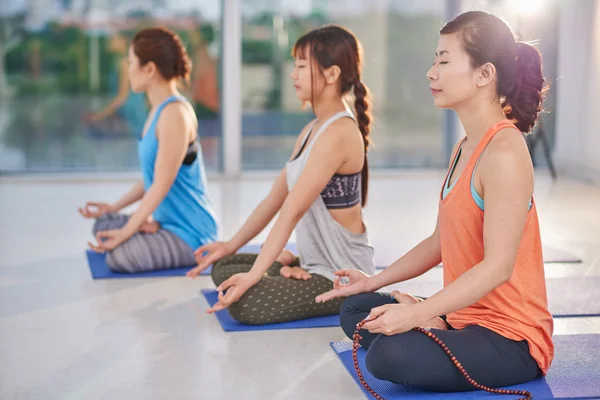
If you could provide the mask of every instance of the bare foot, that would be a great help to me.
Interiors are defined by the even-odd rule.
[[[284,249],[281,254],[277,257],[276,261],[280,262],[283,266],[289,266],[295,259],[295,257],[293,253],[286,249]]]

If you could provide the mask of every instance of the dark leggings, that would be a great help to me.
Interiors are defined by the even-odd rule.
[[[431,391],[444,392],[466,391],[475,389],[466,380],[439,345],[428,337],[416,331],[390,336],[374,334],[361,330],[361,345],[367,350],[366,359],[367,370],[376,378],[404,385],[417,386]],[[430,330],[446,344],[473,379],[484,386],[495,388],[527,382],[541,376],[542,372],[530,354],[527,342],[510,340],[488,329],[475,325],[462,329]],[[347,336],[352,338],[356,325],[368,316],[371,309],[386,304],[398,303],[390,295],[377,293],[364,293],[348,297],[343,304],[340,312],[341,326]]]
[[[316,274],[306,281],[287,278],[280,276],[281,263],[275,262],[260,281],[246,292],[239,300],[228,307],[228,311],[233,318],[240,322],[251,325],[258,325],[285,322],[321,316],[334,315],[338,314],[343,299],[317,304],[315,300],[316,296],[332,289],[334,284],[328,279]],[[236,254],[224,258],[213,265],[212,272],[212,279],[217,286],[233,275],[249,271],[257,258],[257,254]],[[298,266],[300,260],[296,259],[290,266]]]

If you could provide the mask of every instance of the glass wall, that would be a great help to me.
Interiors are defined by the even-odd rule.
[[[364,81],[373,93],[375,124],[372,135],[375,145],[370,154],[370,166],[390,168],[403,167],[438,167],[446,164],[443,146],[442,112],[433,106],[426,73],[432,62],[438,38],[438,32],[445,18],[446,0],[407,0],[385,1],[359,0],[300,1],[280,0],[243,0],[242,48],[243,169],[281,168],[289,156],[297,136],[305,124],[313,118],[310,112],[301,108],[289,77],[293,63],[291,49],[295,41],[303,34],[326,23],[340,24],[352,30],[363,44],[365,54]]]
[[[143,95],[131,93],[124,82],[122,63],[127,44],[136,30],[146,26],[165,25],[179,32],[194,62],[192,83],[181,90],[195,106],[206,165],[209,170],[222,171],[222,157],[221,90],[224,77],[222,71],[222,15],[230,1],[170,0],[4,0],[0,15],[0,173],[30,171],[101,171],[137,169],[136,142],[148,111],[148,102]],[[362,42],[365,52],[364,80],[373,94],[375,123],[372,134],[375,145],[370,152],[370,167],[375,168],[446,167],[448,127],[443,126],[443,112],[433,106],[426,74],[433,60],[439,30],[445,21],[449,5],[460,3],[455,0],[237,0],[242,6],[241,38],[242,170],[280,169],[289,156],[298,133],[314,116],[297,101],[289,75],[292,67],[291,47],[302,34],[328,23],[340,24],[351,29]],[[517,0],[462,0],[461,10],[483,9],[504,17],[524,39],[537,39],[544,56],[545,72],[551,84],[556,80],[558,20],[556,1],[545,1],[542,9],[527,13]],[[548,113],[541,118],[551,144],[554,136],[554,92],[551,88],[545,104]]]
[[[45,171],[101,171],[138,169],[136,144],[150,107],[145,95],[131,92],[127,84],[126,55],[129,41],[139,28],[158,25],[167,26],[180,34],[194,63],[191,84],[181,88],[183,94],[194,104],[199,120],[200,133],[207,169],[220,169],[220,86],[219,82],[221,5],[219,0],[207,2],[175,0],[146,1],[136,0],[5,0],[9,6],[0,10],[0,76],[0,172]]]

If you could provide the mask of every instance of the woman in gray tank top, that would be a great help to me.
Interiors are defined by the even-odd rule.
[[[234,319],[247,324],[264,324],[296,320],[339,313],[341,300],[320,304],[315,303],[316,296],[339,286],[334,271],[351,268],[373,275],[374,269],[373,249],[362,216],[362,209],[366,202],[368,179],[367,153],[371,118],[368,111],[368,90],[360,80],[362,51],[359,41],[347,30],[337,26],[328,26],[310,32],[299,39],[294,48],[295,65],[291,75],[298,98],[305,103],[310,103],[317,118],[303,129],[298,139],[292,156],[275,182],[269,195],[262,201],[236,235],[228,242],[213,243],[199,248],[196,253],[199,265],[187,274],[193,277],[213,263],[212,278],[219,292],[219,301],[209,312],[227,308]],[[261,232],[279,211],[279,215],[259,255],[234,253]],[[282,250],[295,228],[299,257]],[[355,117],[343,97],[352,90],[355,97]]]

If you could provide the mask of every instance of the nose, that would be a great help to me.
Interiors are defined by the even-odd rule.
[[[297,68],[293,67],[291,73],[290,72],[290,76],[294,81],[296,78],[296,69]]]
[[[427,72],[426,77],[427,75],[428,80],[432,81],[437,79],[437,73],[435,67],[436,66],[432,66]]]

